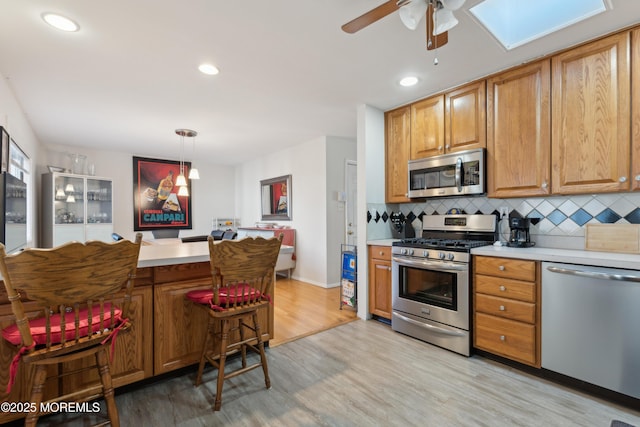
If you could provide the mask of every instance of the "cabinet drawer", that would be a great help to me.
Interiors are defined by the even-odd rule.
[[[474,346],[480,349],[509,358],[516,361],[535,366],[537,362],[536,357],[535,337],[536,331],[535,326],[529,324],[501,318],[480,313],[476,313],[475,320]]]
[[[475,311],[510,319],[530,323],[535,323],[535,304],[487,295],[481,294],[476,294],[475,307]]]
[[[391,260],[391,247],[387,246],[372,246],[374,245],[370,246],[370,250],[371,258],[389,261]]]
[[[536,286],[534,282],[526,282],[515,280],[489,276],[481,275],[475,275],[474,290],[479,293],[487,294],[505,298],[509,298],[529,302],[536,302]]]
[[[535,281],[536,277],[536,261],[491,257],[479,256],[475,258],[475,273],[480,274],[489,275],[520,280],[531,281]]]

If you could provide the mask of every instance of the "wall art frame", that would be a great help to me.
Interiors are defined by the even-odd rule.
[[[187,187],[189,196],[178,196],[178,187],[174,184],[180,172],[180,161],[156,159],[133,156],[134,231],[149,231],[165,229],[192,229],[192,199],[193,195],[191,181],[187,178]],[[191,162],[184,162],[184,175],[188,178]]]

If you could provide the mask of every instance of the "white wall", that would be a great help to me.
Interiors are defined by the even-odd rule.
[[[367,225],[366,214],[368,201],[378,201],[384,204],[384,112],[368,105],[360,105],[358,109],[357,130],[357,152],[359,161],[357,166],[358,184],[358,260],[357,264],[358,274],[358,285],[357,289],[358,301],[358,317],[365,319],[369,317],[368,306],[368,286]]]
[[[337,278],[340,274],[337,263],[339,259],[339,249],[335,249],[337,239],[341,239],[345,231],[334,224],[329,225],[328,211],[333,219],[337,211],[337,207],[330,199],[333,191],[344,188],[344,160],[349,146],[355,146],[353,141],[331,137],[321,137],[246,163],[238,167],[236,173],[237,210],[244,226],[252,226],[261,221],[260,214],[260,180],[292,174],[291,193],[292,221],[276,221],[282,225],[286,225],[296,229],[296,267],[293,273],[293,278],[324,287],[338,284]],[[352,147],[348,158],[353,158],[354,151]],[[340,222],[344,226],[343,213]]]
[[[4,127],[17,144],[31,160],[32,168],[30,178],[30,182],[28,182],[28,214],[31,216],[27,219],[28,223],[27,237],[31,246],[38,233],[39,192],[37,191],[40,173],[36,167],[41,161],[41,145],[33,131],[29,122],[7,81],[4,77],[0,75],[0,125]]]
[[[75,153],[87,155],[87,164],[91,163],[95,164],[96,176],[105,177],[113,179],[114,205],[114,231],[129,239],[134,238],[133,207],[134,203],[133,190],[133,158],[134,154],[104,150],[96,150],[58,145],[47,145],[43,164],[49,164],[69,168],[71,164],[67,153]],[[200,180],[192,180],[192,214],[193,228],[189,230],[180,230],[180,237],[209,234],[213,226],[213,219],[217,217],[233,217],[235,202],[234,167],[228,166],[208,165],[205,159],[198,159],[197,167],[200,175]],[[141,157],[158,158],[151,153],[135,154]],[[152,233],[147,231],[143,233],[145,239],[152,239]],[[167,160],[178,160],[180,154],[176,151],[176,158]],[[45,167],[42,172],[47,172]]]
[[[326,223],[325,218],[326,204],[325,197],[326,189],[325,178],[326,162],[325,149],[326,143],[323,137],[272,154],[243,164],[237,167],[236,176],[237,210],[244,226],[254,226],[256,222],[261,222],[260,181],[284,175],[292,175],[290,192],[292,221],[276,221],[282,225],[286,225],[296,229],[296,249],[297,261],[293,276],[297,279],[323,286],[326,282],[326,256],[325,249]]]

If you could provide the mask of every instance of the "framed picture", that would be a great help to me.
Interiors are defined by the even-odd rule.
[[[186,180],[187,184],[188,196],[178,196],[179,188],[176,184],[176,180],[180,173],[180,161],[174,161],[137,157],[133,156],[134,212],[134,230],[138,231],[166,229],[192,229],[192,215],[191,204],[192,192],[190,179]],[[191,165],[191,162],[184,162],[184,177],[188,176]]]
[[[10,137],[8,133],[4,127],[0,127],[1,147],[1,152],[0,172],[4,172],[8,171],[9,157],[9,153]]]
[[[260,181],[261,191],[261,220],[292,220],[291,205],[291,175],[288,175]]]

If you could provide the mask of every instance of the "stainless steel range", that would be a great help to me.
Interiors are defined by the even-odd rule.
[[[471,276],[470,272],[471,260],[470,250],[474,247],[489,245],[498,239],[496,215],[432,215],[423,217],[423,232],[421,238],[405,239],[392,244],[392,329],[419,339],[448,349],[469,357],[471,348],[470,308],[471,288]]]

